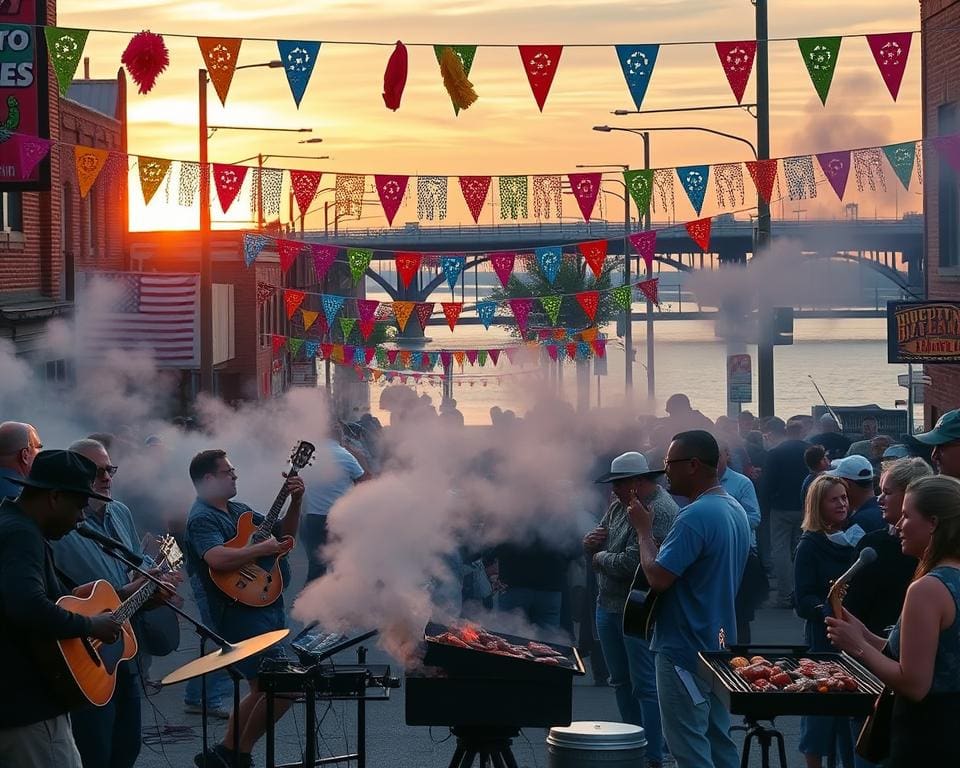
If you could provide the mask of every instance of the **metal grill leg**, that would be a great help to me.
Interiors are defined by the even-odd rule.
[[[493,763],[494,768],[506,768],[506,764],[503,757],[503,751],[499,752],[493,752],[491,756]]]
[[[460,764],[460,768],[471,768],[477,753],[475,750],[467,749],[469,750],[465,750],[465,754]]]
[[[465,752],[464,748],[458,744],[456,748],[453,756],[449,764],[448,768],[460,768],[460,764]]]

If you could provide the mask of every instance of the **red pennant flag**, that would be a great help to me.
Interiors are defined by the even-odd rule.
[[[587,291],[578,293],[574,296],[590,320],[594,321],[599,305],[599,291]]]
[[[394,365],[396,362],[399,352],[400,351],[395,349],[391,349],[386,352],[389,365]]]
[[[395,217],[405,195],[409,177],[400,175],[381,175],[377,174],[374,178],[379,197],[388,222],[392,226]]]
[[[742,103],[743,96],[751,73],[758,43],[754,40],[748,41],[726,42],[717,42],[715,46],[729,84],[738,103]]]
[[[288,318],[292,318],[295,312],[303,302],[305,298],[305,294],[303,291],[292,289],[284,289],[284,300],[287,316]]]
[[[778,172],[778,159],[768,159],[766,160],[750,161],[746,162],[747,169],[756,186],[758,193],[766,203],[770,203]]]
[[[366,341],[375,329],[377,323],[373,320],[361,320],[359,323],[359,327],[362,339]]]
[[[659,305],[658,292],[658,278],[654,278],[648,280],[642,281],[637,284],[637,288],[643,293],[645,297],[653,303]]]
[[[266,283],[258,282],[256,289],[256,300],[258,309],[261,306],[274,295],[276,288]]]
[[[479,217],[487,197],[491,180],[491,176],[459,176],[459,182],[463,196],[476,223],[478,223]]]
[[[554,78],[562,53],[563,47],[558,45],[528,45],[519,47],[519,51],[530,86],[541,113],[542,112]]]
[[[329,268],[335,261],[337,252],[337,248],[333,246],[311,244],[310,247],[313,258],[316,276],[318,281],[322,281]]]
[[[276,355],[283,349],[286,344],[286,337],[281,335],[274,334],[272,337],[272,344],[273,354]]]
[[[277,242],[277,249],[279,257],[281,269],[284,274],[289,270],[297,257],[303,249],[305,244],[301,241],[282,239]]]
[[[321,343],[320,348],[321,356],[326,359],[332,359],[332,355],[333,345],[330,343]]]
[[[443,350],[440,354],[441,362],[443,368],[446,369],[451,366],[452,358],[452,354],[448,351]]]
[[[451,331],[453,331],[461,313],[463,304],[459,302],[441,302],[441,305]]]
[[[418,320],[422,330],[425,330],[434,310],[435,302],[422,302],[416,304],[416,312]]]
[[[490,261],[502,285],[506,288],[513,270],[515,263],[516,256],[515,252],[499,252],[490,254]]]
[[[594,173],[570,173],[568,177],[572,192],[579,206],[585,221],[589,222],[601,187],[602,173],[596,172]]]
[[[576,360],[578,348],[576,343],[568,343],[566,346],[566,350],[568,357],[572,360]]]
[[[478,354],[478,350],[466,350],[465,352],[467,360],[472,366],[476,364]]]
[[[395,265],[403,287],[409,287],[421,264],[422,256],[420,253],[412,252],[395,252]]]
[[[494,366],[496,366],[498,362],[500,354],[500,349],[489,349],[488,354],[489,358]]]
[[[708,251],[710,242],[710,236],[712,225],[712,218],[706,218],[690,222],[685,225],[689,235],[694,240],[704,253]]]
[[[655,249],[657,237],[657,230],[650,230],[633,234],[629,236],[629,240],[634,248],[643,260],[648,271],[652,269],[653,262],[655,257]]]
[[[533,299],[528,298],[526,299],[512,299],[508,302],[516,319],[518,327],[522,336],[526,336],[527,330],[527,322],[533,303]]]
[[[578,247],[586,262],[594,273],[596,277],[600,277],[607,254],[607,241],[602,240],[580,243],[579,242]]]
[[[867,40],[882,77],[892,97],[896,101],[904,74],[912,39],[912,32],[867,35]]]
[[[606,339],[598,339],[591,342],[591,344],[596,355],[601,358],[605,356]]]
[[[290,170],[290,176],[291,186],[300,212],[302,216],[306,215],[317,193],[322,176],[321,172]]]
[[[376,354],[376,348],[372,347],[365,347],[364,350],[364,354],[365,364],[369,365],[374,358]]]
[[[249,168],[245,166],[213,163],[214,184],[222,210],[226,213],[239,193]]]
[[[558,361],[558,347],[555,345],[547,345],[546,347],[549,357],[554,361]]]

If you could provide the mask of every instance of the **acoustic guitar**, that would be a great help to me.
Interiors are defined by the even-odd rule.
[[[642,565],[638,565],[624,606],[623,617],[623,632],[628,635],[641,638],[649,642],[652,638],[660,594],[649,587]]]
[[[247,564],[236,570],[226,571],[209,570],[210,579],[221,591],[235,602],[252,607],[265,607],[276,601],[282,593],[284,587],[280,567],[280,555],[261,559]],[[226,547],[238,549],[264,541],[272,536],[272,531],[289,494],[284,483],[264,520],[258,526],[254,521],[254,512],[247,511],[240,516],[235,537],[224,543]],[[290,456],[291,468],[287,475],[293,477],[309,464],[315,451],[315,445],[301,440]]]
[[[77,588],[72,594],[61,597],[56,604],[63,609],[90,617],[106,612],[111,612],[115,620],[122,625],[120,636],[113,644],[89,637],[62,639],[56,642],[56,651],[50,654],[53,664],[50,668],[53,683],[65,701],[71,708],[89,703],[102,707],[109,702],[115,691],[117,669],[121,661],[133,658],[138,650],[136,637],[130,622],[131,617],[144,606],[158,588],[154,581],[148,581],[123,602],[108,581],[98,580]],[[179,569],[183,562],[182,553],[172,536],[167,535],[158,541],[161,560],[158,564],[161,574],[169,573]]]

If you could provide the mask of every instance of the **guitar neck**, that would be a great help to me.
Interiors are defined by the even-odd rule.
[[[139,609],[143,607],[156,591],[157,586],[153,581],[149,580],[123,602],[113,613],[114,619],[119,623],[123,623],[129,620]]]
[[[272,531],[278,520],[284,504],[289,496],[289,492],[285,483],[284,483],[264,519],[253,535],[253,540],[257,542],[264,541],[272,535]],[[288,473],[288,477],[296,477],[299,471],[294,467]]]

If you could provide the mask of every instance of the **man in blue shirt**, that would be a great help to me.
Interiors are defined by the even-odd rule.
[[[824,474],[840,478],[846,487],[850,510],[847,520],[847,529],[859,526],[865,534],[883,528],[887,525],[883,520],[874,485],[874,470],[870,461],[858,454],[833,461],[832,468]],[[856,546],[856,541],[851,541],[852,546]]]
[[[740,585],[750,547],[750,528],[744,508],[726,493],[718,480],[719,448],[715,439],[705,430],[692,430],[675,435],[668,449],[664,463],[672,490],[693,500],[683,508],[659,550],[653,537],[651,514],[636,498],[628,510],[639,537],[641,566],[653,591],[661,594],[651,647],[656,653],[657,683],[664,735],[679,768],[737,768],[739,764],[737,749],[729,734],[729,714],[711,690],[711,684],[697,675],[698,652],[719,649],[724,640],[733,643],[736,638],[735,598]]]
[[[29,473],[34,458],[43,447],[36,429],[30,424],[11,421],[0,423],[0,501],[5,497],[16,499],[20,494],[21,486],[12,481],[24,479]]]

